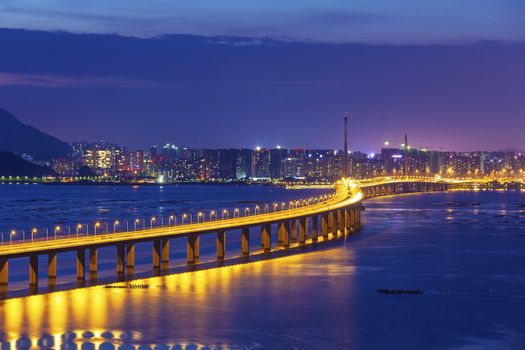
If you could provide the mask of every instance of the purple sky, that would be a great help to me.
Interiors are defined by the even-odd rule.
[[[21,29],[0,29],[0,106],[10,111],[25,123],[32,124],[65,140],[104,140],[140,147],[167,142],[195,147],[244,147],[267,146],[340,148],[342,113],[347,110],[351,113],[350,148],[369,152],[377,150],[385,139],[400,145],[404,133],[408,133],[412,145],[461,150],[514,148],[525,149],[525,6],[522,1],[459,0],[434,2],[403,0],[393,6],[391,1],[356,1],[351,4],[342,1],[308,2],[291,1],[286,3],[226,1],[219,9],[212,2],[158,1],[154,7],[140,1],[125,2],[79,1],[74,10],[57,0],[46,2],[19,0],[0,5],[0,27]]]

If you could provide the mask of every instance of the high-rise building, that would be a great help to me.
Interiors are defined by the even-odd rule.
[[[283,178],[283,174],[284,170],[283,165],[283,160],[288,156],[288,150],[278,146],[275,148],[270,150],[270,174],[273,179],[278,179]]]
[[[271,177],[270,168],[270,149],[266,148],[257,147],[255,151],[253,152],[252,157],[252,177],[260,179],[268,179]]]

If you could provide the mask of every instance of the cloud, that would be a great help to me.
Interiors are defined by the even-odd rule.
[[[276,0],[254,1],[226,0],[219,2],[208,0],[196,1],[174,0],[138,1],[118,0],[111,1],[95,0],[77,0],[74,7],[61,0],[3,0],[0,6],[1,27],[8,28],[43,30],[61,30],[76,33],[116,34],[146,38],[161,36],[165,34],[188,34],[206,36],[235,36],[278,39],[285,38],[289,40],[338,43],[399,44],[432,44],[464,42],[473,42],[481,40],[524,41],[525,2],[521,0],[381,0],[371,1],[361,0],[347,1],[337,0],[315,1],[291,0],[284,2]]]
[[[119,87],[126,88],[149,87],[153,87],[158,85],[157,83],[150,81],[138,79],[134,79],[115,77],[99,77],[93,76],[71,77],[41,74],[15,73],[0,72],[0,86],[27,86],[51,88],[74,87]]]

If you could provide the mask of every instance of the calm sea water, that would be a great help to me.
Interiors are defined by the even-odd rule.
[[[270,260],[187,273],[147,278],[133,283],[149,285],[148,289],[110,288],[100,286],[49,293],[0,301],[0,338],[14,346],[32,342],[36,346],[39,339],[61,345],[65,349],[128,349],[134,348],[181,349],[390,349],[525,349],[525,192],[454,192],[409,195],[368,200],[363,214],[364,226],[358,234],[327,246]],[[286,200],[319,193],[308,191],[297,192],[273,188],[196,186],[134,189],[47,187],[43,186],[10,188],[0,186],[0,219],[4,228],[30,221],[49,224],[74,216],[76,220],[99,220],[125,216],[133,217],[145,211],[150,215],[171,211],[181,213],[191,208],[231,208],[265,200]],[[22,288],[27,266],[22,259],[13,270],[14,286]],[[183,246],[175,241],[172,258],[183,263]],[[382,294],[377,289],[415,290],[419,294]],[[101,262],[111,273],[115,258],[109,251]],[[228,235],[228,248],[233,254],[237,249],[237,234]],[[146,270],[150,258],[149,247],[144,246],[140,258]],[[203,243],[204,255],[213,255],[213,242]],[[59,270],[59,280],[66,280],[74,271]]]

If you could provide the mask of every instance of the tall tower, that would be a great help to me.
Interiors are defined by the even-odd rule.
[[[409,148],[407,135],[405,133],[405,141],[404,145],[405,149],[405,177],[407,177],[408,179],[409,173]]]
[[[345,112],[344,121],[344,149],[343,154],[343,177],[345,178],[348,176],[347,171],[348,173],[348,151],[347,136],[348,138],[347,132],[348,112]]]

